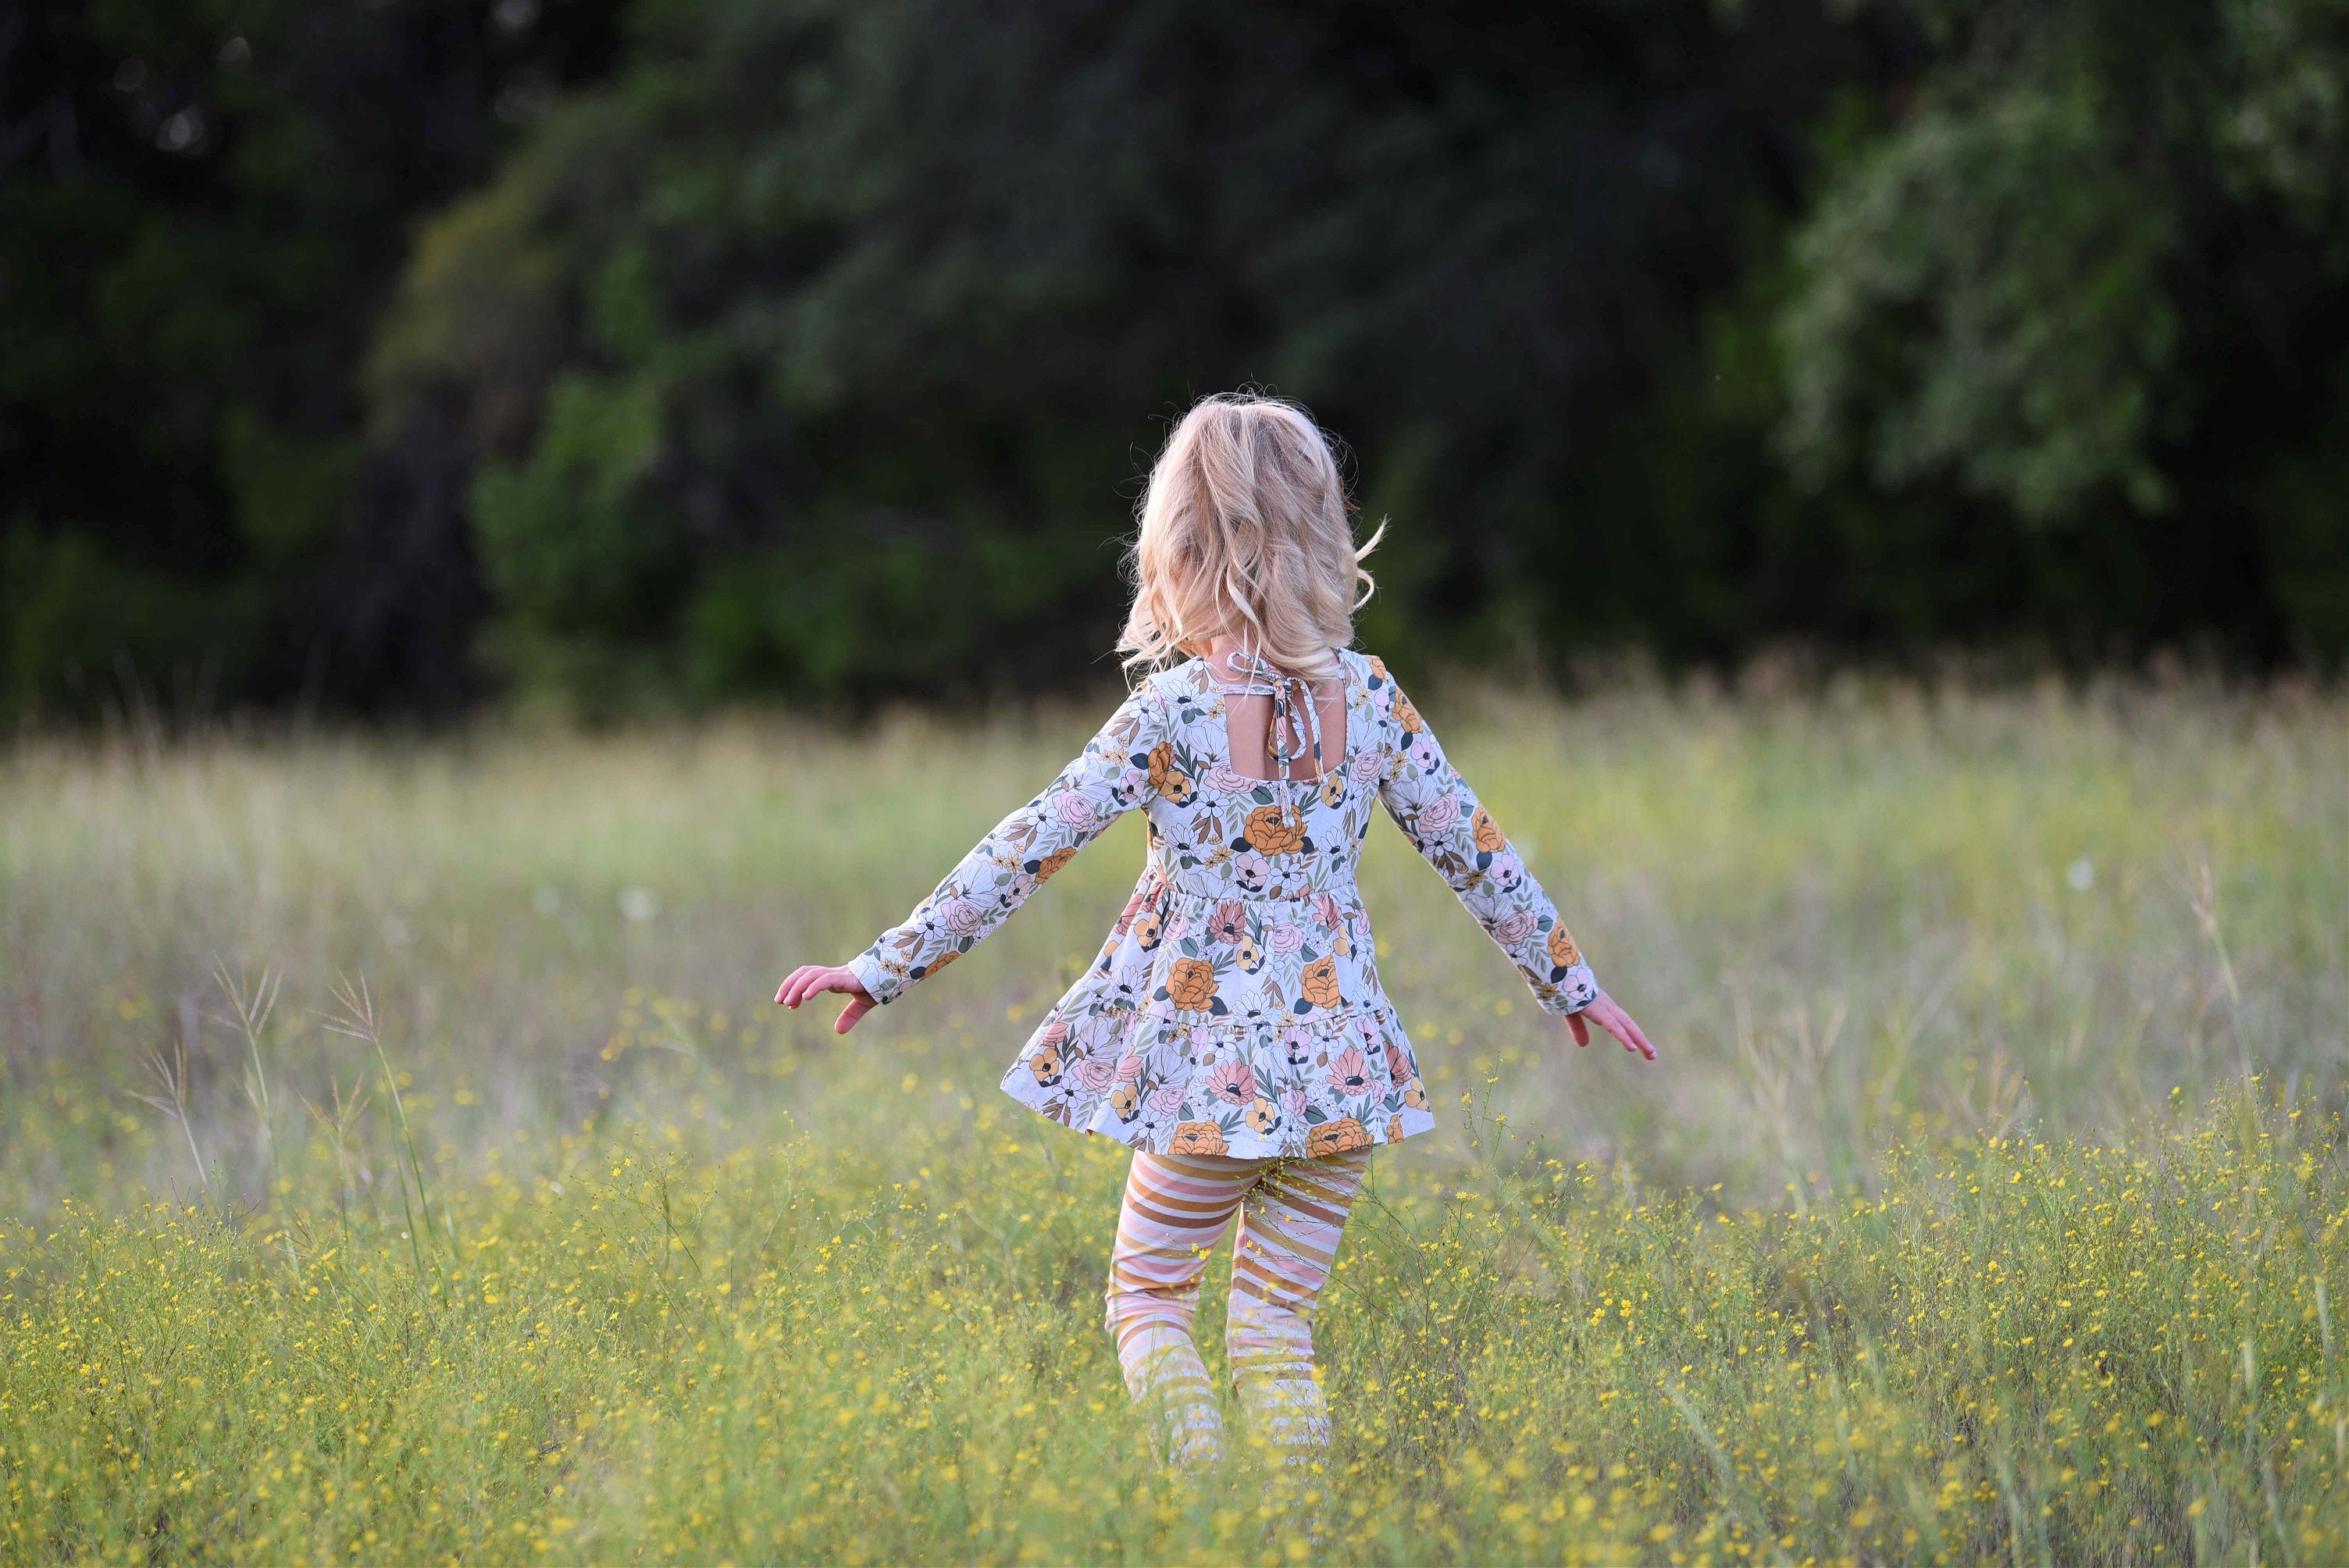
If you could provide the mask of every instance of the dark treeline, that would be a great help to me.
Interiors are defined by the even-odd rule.
[[[612,712],[769,694],[828,701],[1088,678],[1119,614],[1116,540],[1164,424],[1198,393],[1251,383],[1304,400],[1350,441],[1359,500],[1395,523],[1364,639],[1395,655],[1479,660],[1640,645],[1674,666],[1790,639],[1873,660],[1971,644],[2090,664],[2181,645],[2250,668],[2335,663],[2349,641],[2349,36],[2328,0],[1584,0],[1547,7],[874,0],[113,0],[0,11],[0,716],[63,718],[135,686],[192,701],[448,711],[497,691]]]

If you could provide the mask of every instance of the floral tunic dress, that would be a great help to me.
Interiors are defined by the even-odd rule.
[[[873,999],[885,1005],[969,951],[1082,847],[1129,810],[1147,810],[1148,851],[1143,877],[1094,963],[1043,1019],[1002,1082],[1008,1094],[1056,1121],[1145,1150],[1247,1157],[1315,1156],[1396,1140],[1434,1126],[1410,1039],[1381,987],[1355,872],[1377,800],[1516,965],[1546,1011],[1574,1013],[1598,995],[1591,973],[1548,899],[1378,658],[1343,650],[1347,754],[1315,780],[1254,779],[1231,767],[1224,686],[1207,662],[1196,658],[1147,678],[1057,779],[993,829],[933,892],[848,965]]]

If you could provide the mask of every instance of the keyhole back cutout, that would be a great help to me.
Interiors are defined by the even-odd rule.
[[[1349,677],[1332,676],[1313,687],[1319,720],[1323,767],[1316,772],[1309,729],[1299,712],[1290,735],[1291,759],[1288,778],[1297,782],[1318,782],[1324,774],[1339,771],[1346,761],[1349,738],[1347,725]],[[1274,704],[1270,696],[1225,693],[1224,696],[1227,758],[1232,769],[1248,779],[1268,780],[1274,779],[1270,728]],[[1220,683],[1227,675],[1210,659],[1209,667]]]

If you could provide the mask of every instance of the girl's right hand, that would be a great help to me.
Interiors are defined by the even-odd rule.
[[[1578,1047],[1588,1046],[1590,1037],[1586,1020],[1596,1022],[1621,1043],[1626,1050],[1651,1061],[1656,1058],[1656,1051],[1634,1020],[1601,989],[1594,1000],[1584,1008],[1567,1016],[1567,1022]]]
[[[792,972],[781,985],[775,996],[776,1004],[795,1009],[814,995],[829,992],[843,993],[850,998],[834,1023],[835,1034],[845,1035],[862,1016],[876,1005],[850,969],[840,966],[804,965]]]

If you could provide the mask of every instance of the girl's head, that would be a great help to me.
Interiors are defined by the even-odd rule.
[[[1333,651],[1352,642],[1352,615],[1374,586],[1360,563],[1383,534],[1383,525],[1357,548],[1332,442],[1299,406],[1272,397],[1234,393],[1203,398],[1175,427],[1153,468],[1130,554],[1135,597],[1118,646],[1129,665],[1162,663],[1177,654],[1197,654],[1224,634],[1292,674],[1324,676],[1333,672]]]

